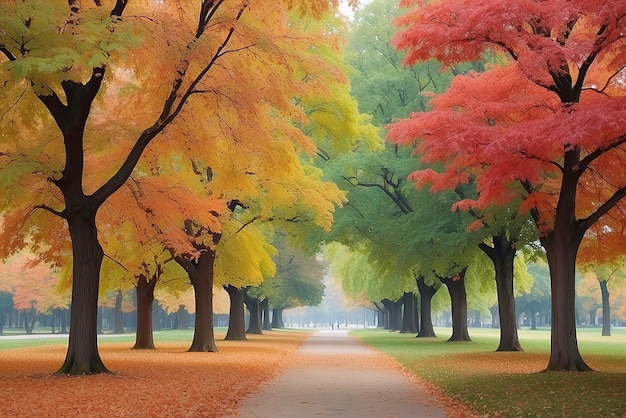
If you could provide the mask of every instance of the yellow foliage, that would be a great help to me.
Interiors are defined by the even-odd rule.
[[[216,272],[216,284],[231,284],[237,287],[252,286],[258,286],[265,278],[274,276],[276,267],[272,258],[277,251],[267,240],[262,230],[253,224],[242,225],[234,220],[225,223],[223,236],[217,247]]]

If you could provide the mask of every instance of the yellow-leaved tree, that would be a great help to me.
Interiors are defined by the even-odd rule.
[[[155,146],[154,156],[179,148],[181,156],[233,155],[221,153],[212,138],[222,137],[222,150],[238,146],[250,155],[264,156],[267,149],[275,150],[275,159],[263,162],[264,174],[277,167],[295,167],[293,159],[283,159],[281,152],[289,147],[315,152],[311,142],[291,121],[305,121],[306,115],[293,99],[306,80],[296,78],[293,64],[300,61],[299,40],[288,24],[287,10],[296,10],[303,16],[319,16],[337,3],[324,0],[247,1],[243,0],[157,2],[145,0],[129,2],[125,0],[84,2],[53,0],[45,2],[30,0],[20,2],[0,1],[0,82],[2,86],[0,167],[3,187],[8,190],[1,203],[4,218],[0,251],[5,256],[25,246],[42,247],[35,237],[47,243],[64,243],[45,235],[58,235],[63,223],[69,232],[73,258],[71,327],[67,355],[58,373],[83,374],[107,372],[97,349],[97,304],[100,273],[104,252],[99,239],[99,209],[125,184],[148,146]],[[200,255],[213,252],[217,241],[206,229],[187,218],[184,229],[194,250],[175,254],[195,269],[210,268]],[[236,171],[238,187],[254,187],[243,179],[248,173]],[[210,290],[204,280],[199,281],[204,298]],[[306,58],[310,71],[314,74],[316,63]],[[57,225],[51,227],[50,213],[58,218]]]

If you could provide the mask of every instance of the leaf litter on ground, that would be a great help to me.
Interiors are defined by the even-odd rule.
[[[54,373],[62,363],[67,350],[64,343],[0,351],[0,415],[14,417],[74,417],[78,416],[105,417],[147,416],[152,417],[215,417],[236,412],[238,401],[246,396],[257,391],[283,368],[288,366],[301,342],[309,334],[268,331],[265,335],[249,336],[247,341],[217,341],[218,353],[187,353],[188,343],[180,342],[157,343],[157,350],[131,350],[128,342],[101,342],[99,348],[100,355],[111,374],[76,376],[62,376]]]

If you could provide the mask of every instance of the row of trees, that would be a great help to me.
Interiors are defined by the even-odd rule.
[[[245,339],[243,296],[247,301],[247,307],[253,318],[270,317],[269,309],[273,311],[272,323],[249,328],[249,332],[259,333],[270,326],[282,328],[282,312],[286,309],[305,305],[312,306],[320,304],[324,291],[322,279],[325,275],[325,262],[317,257],[309,257],[301,251],[288,247],[283,243],[280,253],[273,257],[278,269],[271,280],[266,280],[258,287],[247,286],[241,289],[231,285],[224,286],[223,290],[213,289],[213,313],[224,314],[231,312],[227,339]],[[70,296],[68,292],[58,292],[56,288],[58,277],[54,270],[46,270],[44,264],[38,262],[32,257],[27,257],[20,254],[12,257],[0,267],[0,336],[5,323],[22,328],[27,334],[31,334],[37,322],[45,322],[55,333],[55,328],[62,332],[67,332],[69,322]],[[99,298],[98,333],[103,329],[104,312],[111,311],[111,315],[107,315],[107,328],[111,332],[124,333],[124,314],[132,314],[132,329],[137,331],[136,348],[154,348],[152,330],[162,328],[151,318],[160,312],[184,318],[189,314],[195,313],[195,300],[192,289],[181,276],[178,292],[168,291],[166,283],[161,282],[154,295],[154,303],[145,306],[146,310],[137,310],[140,285],[126,290],[120,288],[106,292]],[[241,303],[231,303],[229,299],[233,292],[238,292]],[[176,327],[186,328],[188,320],[181,320]],[[263,307],[266,312],[259,312],[259,307]]]
[[[348,293],[372,301],[395,301],[419,288],[423,321],[429,317],[430,299],[440,286],[446,286],[452,302],[453,330],[451,340],[467,340],[467,293],[477,300],[496,294],[501,334],[499,350],[521,350],[517,334],[514,295],[530,291],[532,281],[525,264],[547,258],[551,281],[551,354],[546,370],[590,370],[579,353],[576,337],[576,266],[581,271],[617,270],[623,262],[623,215],[620,207],[625,190],[622,150],[626,129],[622,121],[624,108],[623,5],[599,5],[586,2],[478,2],[469,0],[436,2],[400,1],[401,10],[388,2],[374,1],[356,15],[346,59],[359,71],[352,82],[362,111],[374,114],[374,123],[386,127],[388,141],[383,151],[346,156],[326,174],[348,189],[348,204],[337,213],[331,240],[341,242],[347,249],[330,249],[335,272],[343,277]],[[418,189],[405,183],[406,178],[417,183]],[[428,329],[428,320],[419,330]]]
[[[444,285],[452,301],[453,340],[467,340],[467,292],[485,299],[496,293],[501,333],[499,350],[519,350],[514,295],[529,291],[532,281],[524,263],[546,257],[550,269],[552,341],[548,370],[589,370],[578,350],[575,326],[575,266],[592,270],[620,263],[624,219],[620,204],[626,190],[622,156],[624,138],[624,5],[565,0],[555,2],[403,1],[398,4],[376,0],[355,15],[345,59],[355,70],[351,84],[361,112],[370,115],[379,133],[357,112],[355,100],[348,94],[333,2],[202,1],[199,6],[184,2],[117,2],[2,2],[0,50],[3,54],[2,139],[3,218],[0,253],[4,258],[26,247],[46,262],[61,266],[60,282],[72,287],[72,324],[68,354],[61,373],[98,373],[106,370],[97,353],[95,328],[98,288],[125,282],[136,286],[139,316],[152,301],[156,282],[176,293],[175,277],[186,277],[195,293],[196,326],[191,351],[213,351],[211,288],[224,285],[238,302],[245,287],[259,285],[277,272],[272,257],[281,235],[313,254],[326,242],[326,252],[350,294],[389,305],[403,296],[405,306],[416,306],[410,294],[419,288],[422,329],[427,336],[431,298]],[[51,214],[66,222],[51,222]]]
[[[125,285],[136,287],[138,318],[147,324],[157,282],[176,294],[182,276],[193,286],[196,318],[191,351],[215,351],[212,322],[212,286],[254,287],[275,274],[273,241],[277,235],[302,236],[308,229],[329,228],[333,209],[344,200],[338,187],[321,179],[321,172],[310,163],[318,151],[327,156],[350,149],[369,135],[349,94],[339,55],[335,3],[324,1],[252,2],[236,0],[189,2],[119,1],[0,2],[0,51],[2,55],[2,150],[3,223],[0,250],[4,258],[27,248],[43,263],[60,266],[59,289],[71,287],[71,324],[67,357],[58,372],[72,374],[107,372],[99,356],[96,335],[98,293]]]

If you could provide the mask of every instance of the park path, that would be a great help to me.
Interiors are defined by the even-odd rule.
[[[240,403],[237,417],[252,418],[362,417],[373,417],[379,418],[392,417],[447,417],[444,403],[422,386],[410,379],[392,359],[355,341],[343,330],[322,330],[306,339],[299,349],[294,363],[269,382],[258,392]]]

